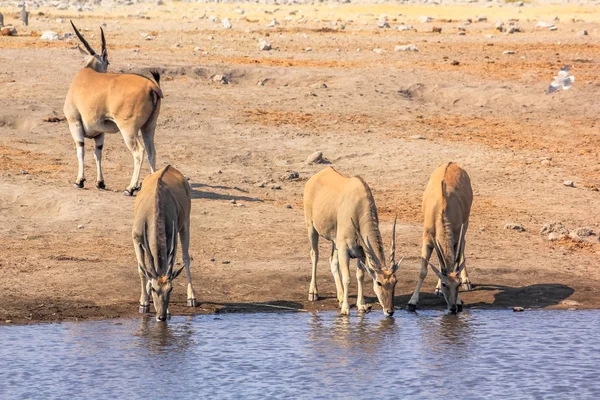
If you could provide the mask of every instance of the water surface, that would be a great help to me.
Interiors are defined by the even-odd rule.
[[[220,399],[277,398],[446,398],[557,398],[580,399],[596,397],[600,394],[599,364],[600,346],[595,330],[600,325],[600,311],[539,311],[523,312],[476,310],[455,316],[436,311],[425,311],[415,314],[400,312],[393,318],[384,318],[380,312],[346,318],[334,312],[203,315],[191,317],[174,317],[166,324],[149,318],[0,327],[0,399],[41,398],[45,399],[84,398],[210,398]]]

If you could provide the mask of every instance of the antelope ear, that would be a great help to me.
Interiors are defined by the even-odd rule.
[[[360,260],[358,260],[358,267],[367,272],[372,278],[372,279],[376,280],[376,275],[375,271],[371,268],[369,267],[368,263],[366,264],[364,263]]]
[[[85,59],[91,55],[77,43],[77,47],[79,51],[84,58]]]
[[[404,258],[403,256],[402,259],[397,263],[395,263],[392,267],[392,271],[391,269],[392,274],[395,274],[398,270]]]
[[[174,279],[181,273],[185,266],[182,266],[181,268],[177,270],[171,275],[170,279],[172,280]]]

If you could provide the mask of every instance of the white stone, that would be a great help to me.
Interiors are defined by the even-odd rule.
[[[413,44],[408,44],[410,45],[401,45],[395,46],[394,50],[395,52],[404,51],[411,51],[418,52],[418,50],[417,46]]]
[[[59,40],[60,38],[59,34],[53,31],[44,31],[41,37],[42,40],[51,40],[49,41],[55,40]]]
[[[225,17],[222,21],[222,24],[225,29],[231,29],[232,27],[232,23],[226,18]]]

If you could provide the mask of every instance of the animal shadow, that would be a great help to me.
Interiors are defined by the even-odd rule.
[[[263,200],[258,198],[240,195],[236,195],[216,193],[211,191],[199,190],[199,188],[205,188],[221,190],[234,190],[241,193],[248,193],[240,188],[235,187],[231,187],[219,185],[213,186],[205,184],[197,183],[191,183],[191,193],[192,199],[201,199],[222,200],[226,200],[231,201],[231,200],[251,202],[263,202]]]
[[[214,314],[241,313],[255,313],[278,312],[288,312],[305,311],[302,304],[297,302],[281,300],[275,300],[277,301],[259,302],[250,302],[246,303],[240,302],[225,303],[211,302],[206,302],[202,304],[215,306]]]
[[[479,284],[474,286],[474,291],[495,290],[500,291],[494,295],[493,307],[502,308],[517,306],[529,308],[544,308],[550,306],[557,305],[571,296],[576,291],[572,288],[563,284],[537,284],[521,287],[516,287],[486,284]]]

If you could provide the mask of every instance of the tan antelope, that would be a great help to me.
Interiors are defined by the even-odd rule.
[[[187,290],[187,305],[196,307],[197,304],[190,273],[190,257],[188,252],[190,229],[191,190],[187,181],[181,173],[172,166],[168,166],[146,177],[135,201],[134,212],[134,222],[132,231],[133,241],[141,283],[140,313],[149,312],[149,299],[148,292],[152,293],[153,300],[155,307],[157,320],[163,321],[167,318],[170,295],[173,287],[172,282],[181,272],[185,266],[188,281]],[[181,241],[182,255],[184,266],[177,270],[173,271],[177,247],[177,232]],[[146,255],[148,260],[146,265]]]
[[[102,151],[105,133],[121,132],[123,138],[134,159],[134,171],[129,185],[123,194],[132,195],[139,189],[138,185],[144,152],[148,151],[148,160],[152,173],[156,170],[155,157],[154,134],[163,94],[160,87],[160,75],[156,72],[152,72],[153,79],[134,74],[116,74],[106,73],[109,64],[104,33],[101,27],[102,50],[100,55],[95,52],[71,22],[75,33],[88,51],[78,48],[84,57],[85,65],[74,77],[64,104],[64,111],[72,137],[75,142],[78,159],[78,175],[74,187],[83,188],[85,180],[84,165],[84,138],[92,138],[96,141],[94,154],[97,170],[96,187],[105,189],[102,167]]]
[[[461,285],[464,290],[471,290],[471,285],[466,268],[466,261],[464,253],[465,241],[473,195],[469,175],[455,163],[449,162],[442,165],[433,172],[424,193],[422,206],[424,217],[424,223],[420,275],[415,291],[406,307],[410,311],[415,311],[419,299],[419,295],[422,284],[427,275],[428,263],[439,278],[435,293],[442,293],[447,303],[448,308],[452,314],[462,310],[462,303],[458,292]],[[438,258],[441,271],[432,265],[429,261],[434,249]]]
[[[394,292],[397,281],[395,275],[402,261],[395,263],[395,221],[392,236],[392,245],[390,263],[388,267],[385,259],[376,206],[370,188],[361,177],[347,177],[329,166],[309,179],[304,188],[304,202],[305,220],[311,245],[312,275],[308,297],[310,301],[318,301],[318,294],[316,280],[317,265],[319,256],[318,245],[320,236],[332,242],[330,265],[335,282],[338,300],[341,307],[341,314],[349,315],[349,297],[350,274],[349,263],[351,258],[358,258],[357,276],[358,286],[357,307],[360,313],[368,310],[363,298],[364,271],[372,277],[374,290],[386,316],[394,315]]]

